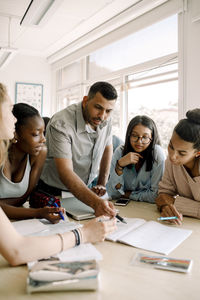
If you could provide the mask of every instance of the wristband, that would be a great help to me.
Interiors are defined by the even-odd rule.
[[[121,171],[123,171],[123,168],[125,168],[121,166],[117,160],[116,168]]]
[[[78,234],[79,232],[80,239],[80,243],[82,243],[83,237],[82,233],[81,228],[77,228]]]
[[[72,230],[73,234],[74,232],[75,238],[75,246],[81,245],[80,244],[80,235],[78,230],[76,229]]]

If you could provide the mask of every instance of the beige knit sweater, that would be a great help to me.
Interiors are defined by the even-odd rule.
[[[162,179],[159,184],[159,189],[158,193],[168,194],[174,196],[178,195],[174,203],[178,211],[184,215],[193,217],[200,218],[200,176],[192,178],[185,169],[183,165],[179,166],[173,165],[167,157],[165,164],[165,170]],[[199,171],[200,169],[200,159],[199,161]]]

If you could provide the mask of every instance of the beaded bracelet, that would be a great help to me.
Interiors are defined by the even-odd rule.
[[[80,235],[78,230],[76,229],[72,230],[73,234],[74,232],[75,238],[75,246],[81,245],[80,244]]]
[[[80,239],[80,243],[82,243],[83,237],[82,233],[81,228],[77,228],[77,230],[79,233]]]

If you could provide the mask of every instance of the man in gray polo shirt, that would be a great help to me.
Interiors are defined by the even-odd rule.
[[[110,115],[115,105],[117,97],[117,93],[114,87],[110,84],[106,82],[97,82],[91,86],[88,96],[84,96],[82,102],[75,104],[69,106],[63,110],[55,114],[51,119],[47,127],[46,134],[46,140],[48,151],[47,157],[39,185],[44,191],[58,195],[61,190],[68,190],[76,197],[94,209],[96,216],[105,215],[115,216],[115,212],[113,204],[107,201],[103,201],[99,196],[105,188],[109,174],[110,166],[112,155],[112,141],[111,122]],[[87,188],[98,174],[98,185],[92,189]]]

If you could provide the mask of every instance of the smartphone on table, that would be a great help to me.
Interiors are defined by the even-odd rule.
[[[129,203],[130,199],[126,198],[120,198],[116,200],[114,204],[118,206],[125,206]]]

